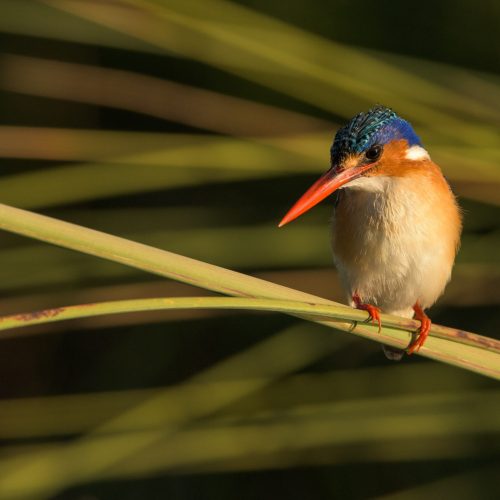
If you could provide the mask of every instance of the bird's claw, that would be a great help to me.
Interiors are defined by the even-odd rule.
[[[419,351],[419,350],[425,342],[429,334],[431,327],[431,321],[417,302],[413,307],[415,314],[414,318],[421,322],[421,325],[418,331],[416,340],[411,343],[406,350],[407,354],[410,355]],[[381,330],[381,326],[380,309],[374,305],[363,303],[359,295],[356,292],[352,297],[356,309],[368,311],[370,321],[378,323],[379,334]]]
[[[410,355],[418,351],[422,346],[425,342],[429,334],[431,327],[431,320],[425,313],[418,303],[414,305],[415,318],[421,322],[421,325],[418,331],[418,336],[415,341],[411,343],[408,347],[406,351],[408,355]]]
[[[352,297],[355,307],[360,310],[364,310],[368,312],[369,316],[368,320],[374,322],[378,323],[378,332],[381,333],[381,326],[380,309],[374,305],[363,303],[359,295],[356,292]]]

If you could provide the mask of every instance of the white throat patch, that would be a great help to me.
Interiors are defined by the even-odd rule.
[[[406,150],[405,158],[414,161],[427,160],[431,159],[427,151],[422,147],[417,145],[412,146]]]
[[[378,192],[383,192],[387,186],[391,179],[387,176],[373,176],[367,177],[363,176],[355,179],[349,182],[343,187],[358,190],[366,191],[375,193]]]

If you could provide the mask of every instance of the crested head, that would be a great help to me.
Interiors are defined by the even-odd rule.
[[[387,107],[381,106],[376,106],[368,111],[360,113],[354,117],[343,127],[336,134],[331,149],[331,158],[333,164],[339,164],[347,155],[358,155],[368,150],[375,145],[383,146],[393,141],[398,141],[402,140],[406,141],[408,148],[415,146],[421,146],[420,140],[413,129],[410,123],[399,117],[394,111]]]

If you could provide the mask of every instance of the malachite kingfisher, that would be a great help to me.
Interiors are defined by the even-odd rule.
[[[421,322],[417,338],[405,349],[408,354],[418,351],[428,336],[432,322],[424,311],[435,303],[449,280],[459,244],[462,224],[460,210],[455,197],[440,169],[431,159],[411,125],[386,106],[376,106],[368,111],[358,114],[336,133],[330,152],[330,168],[293,206],[280,223],[280,227],[295,219],[331,194],[337,191],[332,228],[332,244],[334,259],[342,285],[352,306],[367,311],[373,321],[378,322],[380,332],[380,311],[409,318],[413,317]],[[406,351],[383,345],[387,358],[395,360],[400,359]]]

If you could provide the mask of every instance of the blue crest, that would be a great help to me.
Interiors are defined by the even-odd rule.
[[[421,145],[420,140],[409,123],[401,118],[393,111],[389,108],[382,106],[377,106],[364,113],[359,113],[346,125],[337,131],[331,149],[331,154],[332,160],[337,162],[350,153],[360,153],[366,150],[374,144],[386,144],[394,140],[404,139],[407,140],[409,146],[416,145]]]

